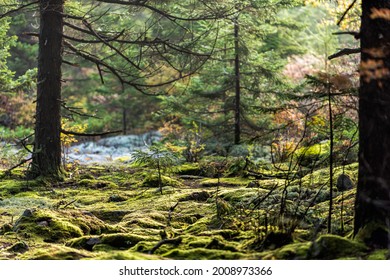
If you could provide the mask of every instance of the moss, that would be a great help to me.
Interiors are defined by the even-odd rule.
[[[321,162],[322,164],[326,164],[326,160],[329,156],[329,141],[325,142],[327,143],[323,143],[315,144],[311,146],[307,147],[303,147],[297,150],[294,154],[295,159],[298,161],[300,165],[305,166],[313,166],[318,163]]]
[[[365,226],[361,229],[359,231],[357,235],[356,236],[356,240],[360,241],[364,243],[371,248],[380,249],[389,247],[388,246],[389,238],[389,229],[384,225],[375,221],[372,221]]]
[[[10,232],[13,230],[13,226],[11,224],[7,223],[5,224],[3,224],[0,228],[0,235],[4,235],[5,233]]]
[[[389,250],[387,249],[380,249],[372,252],[365,258],[368,260],[388,260],[389,258]]]
[[[266,252],[263,258],[266,259],[291,260],[300,260],[307,259],[309,250],[310,250],[312,242],[301,242],[299,243],[292,243],[270,252]]]
[[[309,258],[318,259],[336,259],[353,256],[354,257],[362,257],[367,252],[367,248],[364,244],[349,239],[334,235],[323,235],[313,242],[308,255]]]
[[[186,163],[179,166],[175,169],[175,173],[179,175],[187,175],[198,176],[202,175],[202,170],[198,163]]]
[[[161,257],[156,255],[152,255],[140,253],[132,251],[110,251],[112,252],[107,252],[101,253],[92,258],[95,260],[159,260],[164,259]]]
[[[247,259],[251,257],[247,255],[242,253],[237,252],[233,252],[222,250],[211,249],[203,248],[197,248],[193,249],[184,250],[180,249],[174,249],[162,255],[164,257],[172,259],[185,260],[213,260],[224,259],[228,260]]]
[[[141,183],[138,184],[138,187],[154,188],[158,188],[159,187],[159,183],[158,176],[156,175],[152,175],[148,174]],[[168,186],[177,187],[181,187],[182,185],[183,184],[179,181],[175,179],[171,178],[167,176],[161,176],[162,184],[162,186]]]
[[[142,211],[138,211],[131,213],[123,217],[122,222],[121,224],[126,227],[131,227],[135,225],[137,225],[144,228],[161,229],[165,228],[166,226],[166,216],[156,211],[148,211],[140,212]]]
[[[91,213],[100,219],[107,222],[116,223],[120,222],[123,218],[125,216],[131,212],[132,211],[126,210],[111,210],[103,209],[101,210],[91,210]]]
[[[89,252],[63,246],[55,244],[41,244],[32,248],[26,253],[18,257],[21,259],[32,260],[77,260],[87,258],[92,256]]]
[[[139,252],[147,253],[156,245],[156,241],[140,241],[133,247],[130,249]]]
[[[122,202],[127,200],[128,199],[127,196],[120,194],[113,194],[109,196],[108,201],[109,202]]]
[[[251,180],[246,178],[236,177],[232,177],[230,178],[220,178],[220,184],[221,186],[230,187],[246,187]],[[205,179],[200,182],[200,185],[203,187],[216,187],[218,184],[218,179],[216,178],[212,178],[210,179]]]
[[[57,242],[68,238],[79,237],[85,234],[94,234],[104,232],[109,232],[114,229],[106,225],[100,220],[92,215],[78,211],[60,211],[37,209],[39,210],[26,210],[16,222],[14,226],[13,230],[19,233],[29,235],[34,235],[42,238],[48,242]]]
[[[210,192],[205,191],[201,191],[199,192],[195,192],[188,194],[178,200],[181,201],[187,201],[191,200],[200,202],[204,202],[208,200],[211,196]]]
[[[92,179],[83,179],[78,182],[79,187],[85,188],[98,189],[114,189],[119,187],[114,183],[110,181],[106,180]]]
[[[116,248],[123,249],[127,249],[132,247],[136,245],[138,242],[143,241],[149,239],[142,236],[131,234],[122,233],[118,233],[116,234],[107,234],[100,236],[101,240],[100,244],[105,244]]]
[[[65,243],[66,246],[79,249],[84,249],[90,251],[92,251],[95,245],[101,243],[101,238],[98,237],[100,236],[82,236],[84,237],[75,238],[70,240]]]

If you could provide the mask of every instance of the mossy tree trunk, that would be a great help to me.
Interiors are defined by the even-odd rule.
[[[32,176],[41,176],[59,177],[61,174],[61,143],[60,139],[61,123],[60,109],[61,107],[61,72],[63,40],[63,12],[64,0],[39,0],[40,10],[39,50],[38,61],[38,71],[35,130],[35,140],[33,158],[31,173]]]
[[[382,1],[362,0],[361,46],[360,82],[359,101],[359,126],[360,136],[359,143],[360,147],[359,154],[359,169],[357,193],[355,207],[355,226],[354,230],[355,236],[362,229],[374,225],[377,229],[368,242],[375,247],[387,247],[390,241],[388,236],[390,213],[390,69],[390,1],[380,0]]]

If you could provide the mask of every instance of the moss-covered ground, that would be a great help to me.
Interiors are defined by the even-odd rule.
[[[199,164],[187,164],[162,177],[163,186],[161,195],[155,171],[123,164],[98,166],[74,166],[63,182],[52,182],[45,180],[24,180],[21,169],[0,178],[0,259],[386,259],[389,253],[383,250],[371,251],[361,242],[351,238],[355,188],[341,192],[334,185],[332,234],[327,234],[327,219],[329,203],[329,178],[327,169],[306,172],[300,176],[283,176],[280,172],[273,178],[271,170],[263,177],[243,172],[236,174],[208,174],[201,171]],[[335,168],[336,177],[342,173],[348,174],[354,183],[356,179],[357,165],[353,164],[342,168]]]

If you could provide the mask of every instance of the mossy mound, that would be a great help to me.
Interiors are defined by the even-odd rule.
[[[150,240],[151,238],[146,237],[138,235],[126,233],[116,233],[114,234],[105,234],[98,236],[85,236],[77,238],[72,239],[67,242],[66,245],[67,246],[78,249],[84,249],[90,251],[106,251],[107,247],[112,250],[125,250],[135,246],[140,241]]]
[[[118,188],[117,184],[114,183],[114,182],[106,180],[92,179],[83,179],[78,182],[78,186],[83,188],[100,189],[113,189]]]
[[[196,248],[194,249],[174,249],[162,255],[163,257],[173,259],[184,260],[182,259],[189,260],[223,260],[223,259],[227,260],[248,259],[252,258],[246,254],[238,252],[232,252],[224,250],[213,249],[203,248]]]
[[[54,244],[49,244],[40,244],[32,248],[27,252],[23,254],[18,256],[19,259],[32,260],[78,260],[88,258],[92,258],[95,256],[88,252],[83,250],[79,250],[60,245]]]
[[[198,163],[185,163],[175,168],[175,174],[181,175],[200,176],[204,173],[202,169]]]
[[[137,226],[145,228],[159,229],[163,229],[167,226],[166,221],[166,216],[163,214],[157,211],[148,211],[146,212],[136,211],[131,213],[130,213],[123,217],[121,224],[125,227],[132,227]]]
[[[160,187],[160,183],[157,175],[149,175],[145,177],[143,181],[138,184],[138,187],[153,188],[158,188]],[[163,187],[167,186],[176,187],[182,187],[182,183],[180,181],[173,178],[171,178],[167,176],[161,176],[161,183]]]
[[[46,242],[56,242],[71,238],[83,236],[85,234],[99,234],[103,232],[111,232],[116,230],[112,227],[107,225],[102,221],[90,213],[73,210],[71,211],[58,211],[43,209],[27,209],[15,223],[13,230],[14,231],[27,237],[35,236],[41,238]]]
[[[311,259],[327,259],[327,260],[344,258],[349,257],[360,258],[364,256],[367,252],[367,247],[362,243],[338,236],[325,234],[321,236],[316,240],[312,244],[309,251],[308,258]]]
[[[289,244],[270,252],[269,251],[265,251],[263,256],[262,257],[263,259],[268,260],[276,259],[279,260],[304,260],[308,258],[308,256],[312,243],[313,242],[303,242],[295,243],[296,242]]]

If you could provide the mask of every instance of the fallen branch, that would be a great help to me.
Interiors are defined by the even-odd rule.
[[[178,245],[182,242],[182,238],[181,237],[177,237],[177,238],[168,239],[164,239],[159,242],[147,253],[152,254],[158,249],[158,248],[165,244],[172,244],[177,246]]]
[[[334,54],[329,56],[328,59],[331,60],[335,58],[347,55],[356,54],[361,52],[361,49],[359,48],[352,49],[348,48],[345,48]]]
[[[64,209],[72,204],[78,200],[76,199],[75,199],[70,202],[66,204],[61,208]]]
[[[170,207],[168,217],[167,225],[170,226],[170,223],[172,218],[172,214],[175,208],[178,206],[179,202],[176,203],[176,204]]]
[[[15,169],[20,166],[31,160],[33,158],[27,158],[29,159],[25,159],[21,161],[21,162],[14,166],[4,172],[4,174],[5,176],[10,174],[13,169]]]

